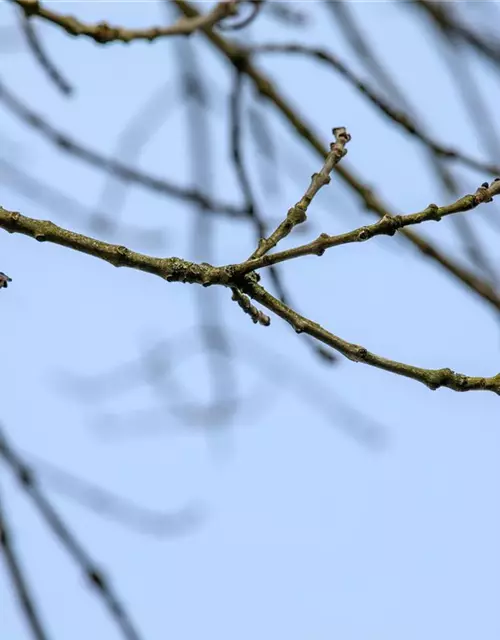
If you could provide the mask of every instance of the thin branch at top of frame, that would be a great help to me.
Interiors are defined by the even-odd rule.
[[[161,27],[153,27],[145,29],[129,29],[119,26],[113,26],[104,21],[96,24],[87,24],[70,15],[64,15],[48,9],[38,0],[9,0],[23,10],[27,18],[35,16],[60,27],[70,35],[75,37],[85,36],[100,44],[107,44],[113,42],[127,43],[138,40],[146,40],[151,42],[160,38],[182,35],[188,36],[203,27],[212,27],[222,20],[237,13],[237,4],[234,0],[230,1],[219,2],[210,12],[193,18],[182,17],[172,25]]]

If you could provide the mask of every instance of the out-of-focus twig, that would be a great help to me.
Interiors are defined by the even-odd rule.
[[[237,219],[245,219],[247,216],[245,211],[235,206],[220,202],[213,201],[195,189],[184,188],[163,179],[157,178],[127,166],[119,161],[108,158],[63,134],[37,114],[20,100],[0,81],[0,101],[9,109],[35,130],[43,134],[45,138],[64,151],[82,160],[91,165],[120,177],[122,179],[148,188],[154,191],[190,202],[195,202],[207,212],[215,212]]]
[[[428,16],[432,20],[444,30],[449,32],[455,35],[472,48],[491,61],[498,67],[500,67],[500,41],[489,40],[483,37],[468,26],[463,24],[457,16],[455,12],[455,8],[452,3],[444,2],[432,2],[428,0],[416,0],[410,3],[405,3],[407,7],[415,7],[424,11]]]
[[[159,537],[175,537],[184,535],[198,529],[203,520],[204,514],[198,505],[189,505],[173,512],[165,512],[146,508],[112,492],[96,484],[67,471],[54,464],[33,456],[23,456],[32,460],[36,470],[40,483],[76,502],[83,507],[106,519],[114,521],[141,534],[151,535]]]
[[[209,29],[201,29],[209,40],[233,66],[251,79],[257,91],[277,108],[301,138],[305,140],[322,158],[327,158],[328,152],[322,141],[279,91],[271,80],[249,60],[243,49]],[[492,301],[491,295],[483,295],[487,290],[495,299],[499,298],[489,285],[442,250],[418,234],[404,228],[400,233],[409,241],[427,258],[434,262],[485,300]],[[390,208],[362,180],[353,170],[343,162],[334,167],[337,174],[361,200],[368,211],[372,212],[380,218],[393,215]],[[196,16],[198,12],[192,3],[182,0],[172,0],[188,18]]]
[[[4,556],[7,570],[10,575],[13,589],[32,634],[35,640],[48,640],[49,637],[43,624],[28,583],[26,575],[18,554],[10,525],[7,519],[7,515],[2,503],[2,497],[0,494],[0,555]]]
[[[323,49],[310,47],[293,43],[295,44],[263,44],[254,46],[247,49],[249,54],[269,53],[300,54],[309,56],[326,63],[333,68],[363,95],[378,109],[395,123],[403,128],[411,135],[416,137],[438,157],[456,160],[476,171],[489,173],[493,175],[500,175],[500,164],[491,163],[475,159],[455,148],[445,146],[433,139],[431,135],[414,119],[407,113],[394,107],[365,82],[358,78],[350,68],[336,56]]]
[[[132,117],[125,125],[118,138],[112,162],[125,162],[138,164],[141,153],[155,134],[164,124],[175,108],[180,105],[179,96],[170,82],[162,82],[146,100]],[[122,226],[120,219],[132,182],[110,172],[107,177],[98,201],[95,212],[90,221],[90,225],[96,230],[103,226],[108,234]],[[109,212],[104,220],[103,212]]]
[[[198,325],[205,348],[204,357],[207,368],[210,401],[206,404],[190,397],[187,404],[199,418],[199,423],[207,426],[206,434],[209,445],[218,441],[213,438],[214,432],[224,433],[227,438],[232,421],[238,410],[238,375],[234,367],[231,342],[217,291],[206,291],[196,288],[193,293],[199,319]],[[184,104],[185,130],[193,183],[205,193],[211,194],[215,180],[214,157],[215,141],[210,111],[213,88],[205,72],[203,63],[192,41],[176,39],[172,44],[177,61],[178,79]],[[212,216],[206,216],[201,207],[193,203],[190,233],[190,251],[195,259],[211,263],[217,260],[215,255],[217,220]],[[180,13],[174,5],[168,4],[169,11]],[[154,389],[159,390],[156,383]]]
[[[36,30],[29,17],[23,14],[21,22],[26,41],[34,57],[38,62],[42,69],[60,92],[67,96],[73,94],[73,88],[69,81],[65,78],[45,51]]]
[[[19,193],[66,221],[76,224],[81,228],[86,228],[89,232],[94,231],[104,232],[108,238],[116,228],[109,212],[115,213],[114,209],[93,210],[57,188],[29,174],[20,167],[0,157],[0,181],[5,188]],[[146,246],[150,249],[164,247],[166,240],[166,234],[163,226],[149,229],[131,224],[120,223],[120,237],[132,237],[134,242]]]
[[[40,488],[37,478],[33,472],[24,462],[7,439],[2,426],[0,426],[0,457],[13,474],[20,487],[32,501],[43,519],[47,525],[88,579],[90,584],[96,589],[105,606],[126,640],[140,640],[140,636],[127,611],[118,598],[111,583],[105,576],[101,570],[95,566],[94,562],[62,519]]]
[[[217,23],[216,27],[221,30],[226,31],[233,31],[242,29],[250,25],[256,19],[260,12],[264,4],[265,0],[247,0],[248,3],[252,5],[250,14],[245,18],[237,22],[230,22],[222,21]]]

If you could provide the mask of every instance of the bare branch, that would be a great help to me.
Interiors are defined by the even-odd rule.
[[[108,158],[63,134],[23,103],[9,90],[0,81],[0,99],[6,107],[37,131],[43,134],[48,140],[61,149],[95,167],[102,169],[123,179],[148,188],[154,191],[175,197],[185,201],[198,203],[205,211],[214,211],[236,218],[246,218],[246,212],[234,206],[214,201],[195,189],[183,188],[167,181],[147,174],[127,166],[117,160]]]
[[[376,108],[411,135],[416,137],[438,157],[455,160],[476,171],[485,172],[495,175],[500,174],[500,165],[486,162],[471,157],[456,148],[447,147],[437,141],[414,119],[407,113],[394,107],[365,82],[358,78],[352,70],[336,56],[324,49],[305,46],[298,44],[263,44],[251,47],[246,50],[249,54],[270,53],[303,54],[326,63],[333,68],[373,104]]]
[[[439,221],[444,217],[472,210],[483,203],[491,202],[494,196],[500,195],[500,178],[496,178],[491,184],[483,183],[474,194],[468,194],[451,204],[440,207],[433,203],[420,212],[405,215],[385,216],[376,223],[356,229],[346,233],[333,236],[324,233],[310,243],[271,254],[264,255],[257,258],[251,258],[241,264],[232,267],[235,277],[240,277],[255,270],[306,255],[312,255],[321,256],[329,248],[346,244],[365,241],[379,235],[387,235],[391,236],[405,227],[429,221]],[[500,310],[500,297],[492,292],[487,295],[484,289],[482,294]]]
[[[86,575],[91,585],[96,589],[113,619],[122,632],[123,637],[127,640],[140,640],[140,635],[136,630],[126,610],[119,600],[111,584],[99,568],[95,566],[93,561],[67,526],[41,490],[36,477],[31,470],[18,455],[8,441],[2,429],[0,427],[0,456],[11,471],[22,489],[33,502],[47,525],[65,548],[69,554]]]
[[[405,216],[385,216],[376,224],[336,236],[322,235],[312,243],[274,254],[266,254],[258,258],[226,267],[214,267],[206,263],[197,264],[176,258],[154,258],[133,252],[126,248],[108,244],[60,228],[48,221],[38,221],[0,208],[0,227],[10,232],[19,232],[39,240],[46,240],[84,252],[107,261],[116,266],[125,266],[153,273],[167,280],[196,283],[206,286],[216,284],[231,287],[236,301],[257,323],[268,324],[269,318],[253,307],[240,292],[255,300],[287,321],[299,333],[304,333],[337,350],[351,360],[360,362],[420,381],[433,390],[443,386],[457,391],[486,390],[500,394],[500,374],[491,378],[469,377],[455,373],[448,369],[430,370],[396,362],[368,352],[365,348],[346,342],[296,312],[270,294],[260,285],[256,269],[304,255],[322,255],[327,248],[344,244],[363,241],[378,235],[394,235],[397,230],[407,226],[431,220],[438,221],[443,217],[470,210],[485,202],[491,202],[494,196],[500,194],[500,179],[496,179],[491,185],[483,183],[474,194],[467,195],[450,205],[442,207],[432,204],[423,211]],[[483,285],[482,295],[500,310],[500,299],[488,285]],[[326,178],[314,178],[306,194],[307,205]],[[336,157],[341,157],[345,150],[342,143],[336,151]],[[346,132],[342,129],[340,133],[348,141]]]
[[[258,247],[250,258],[250,260],[258,258],[266,254],[284,238],[290,234],[294,227],[306,221],[308,208],[312,200],[321,188],[330,183],[330,174],[335,166],[344,156],[347,153],[346,144],[350,141],[351,137],[344,127],[338,127],[331,130],[336,139],[330,146],[330,150],[319,173],[312,174],[310,185],[300,200],[292,207],[289,210],[286,217],[269,237],[261,239]]]
[[[236,12],[236,3],[226,1],[218,3],[209,13],[190,18],[180,18],[175,24],[164,27],[154,27],[146,29],[128,29],[123,27],[110,25],[106,22],[101,22],[97,24],[85,24],[73,16],[63,15],[45,8],[39,0],[9,0],[21,8],[28,18],[35,16],[60,27],[70,35],[75,37],[84,36],[89,38],[100,44],[107,44],[113,42],[129,43],[133,41],[144,40],[151,42],[160,38],[181,35],[188,36],[203,27],[210,28],[220,21]]]
[[[42,69],[60,92],[67,96],[73,94],[73,88],[58,69],[53,61],[49,58],[42,45],[39,37],[29,17],[23,14],[21,22],[22,28],[26,38],[26,41],[34,57],[38,62]]]
[[[157,258],[134,252],[123,246],[106,243],[62,228],[49,221],[38,220],[23,216],[19,213],[6,210],[0,206],[0,227],[11,233],[20,233],[31,237],[41,242],[48,242],[60,245],[98,258],[118,267],[128,267],[154,274],[170,282],[178,281],[202,284],[206,286],[218,283],[222,284],[228,283],[229,278],[222,268],[213,267],[207,264],[196,264],[175,257],[171,258]]]
[[[36,640],[48,640],[49,636],[45,630],[36,606],[23,568],[15,547],[11,529],[9,525],[5,511],[2,505],[2,499],[0,495],[0,549],[3,553],[7,570],[10,575],[14,590],[32,634]]]
[[[203,33],[218,50],[238,69],[247,75],[253,82],[257,91],[275,105],[299,136],[308,142],[313,149],[323,158],[327,158],[328,152],[320,139],[305,121],[279,92],[269,78],[255,66],[251,62],[243,49],[209,29],[202,29]],[[425,256],[438,264],[446,271],[488,302],[492,302],[491,291],[491,286],[480,280],[477,276],[464,266],[457,263],[453,258],[424,238],[412,231],[403,228],[400,233],[408,240]],[[344,164],[336,165],[335,170],[343,181],[359,196],[367,210],[372,212],[380,218],[394,215],[389,208],[363,181],[358,175]],[[187,17],[194,17],[200,14],[192,4],[183,0],[172,0]]]
[[[360,362],[405,377],[410,378],[422,383],[432,390],[445,387],[455,391],[468,391],[477,390],[490,391],[500,396],[500,373],[489,378],[481,377],[471,377],[455,372],[448,368],[432,370],[394,361],[377,355],[358,345],[350,343],[331,333],[316,323],[300,315],[267,292],[264,288],[255,283],[250,283],[243,289],[249,296],[286,321],[298,333],[306,333],[334,349],[353,362]]]

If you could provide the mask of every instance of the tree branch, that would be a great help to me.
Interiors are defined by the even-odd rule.
[[[471,377],[455,372],[448,368],[436,369],[426,369],[391,360],[377,355],[358,345],[350,343],[331,333],[316,323],[300,315],[277,299],[256,283],[248,283],[243,289],[250,297],[286,321],[298,333],[306,333],[334,349],[353,362],[360,362],[405,377],[413,379],[426,385],[429,389],[434,390],[443,387],[456,391],[485,390],[500,395],[500,373],[489,378],[481,377]]]
[[[116,245],[100,241],[91,237],[76,233],[58,226],[50,221],[38,220],[24,216],[17,212],[5,210],[0,205],[0,227],[11,233],[21,233],[42,242],[49,242],[75,250],[98,258],[118,267],[128,267],[156,275],[170,282],[180,282],[197,283],[207,286],[211,284],[227,284],[229,279],[223,268],[219,268],[206,264],[196,264],[176,257],[166,258],[158,258],[134,252],[124,246]]]
[[[32,636],[37,640],[48,640],[48,636],[43,625],[32,595],[24,570],[18,557],[5,511],[2,505],[2,499],[0,495],[0,549],[3,553],[7,570],[10,575],[16,596],[24,613],[27,622],[31,630]]]
[[[74,17],[60,14],[44,7],[39,0],[10,0],[22,9],[29,20],[35,16],[60,27],[70,35],[75,37],[85,36],[100,44],[107,44],[113,42],[131,43],[131,41],[144,40],[151,42],[160,38],[181,35],[188,36],[203,27],[210,28],[223,19],[236,13],[237,7],[235,2],[219,2],[209,13],[190,18],[180,18],[175,24],[164,27],[154,27],[146,29],[127,29],[123,27],[109,25],[106,21],[95,24],[86,24]]]
[[[301,138],[307,141],[313,149],[317,151],[324,160],[327,156],[328,152],[323,143],[310,127],[279,92],[269,78],[255,66],[251,62],[243,49],[235,43],[225,39],[219,34],[207,28],[201,30],[210,41],[227,59],[231,64],[249,77],[260,94],[270,100],[281,113]],[[491,287],[463,265],[461,265],[430,242],[414,232],[403,228],[400,233],[408,240],[425,256],[438,264],[457,279],[482,298],[492,303],[491,297],[485,295],[485,291],[490,291]],[[341,178],[360,198],[367,209],[375,214],[380,218],[393,215],[390,209],[353,171],[344,164],[339,164],[334,168]],[[199,16],[198,12],[192,4],[184,0],[172,0],[181,11],[188,17]]]
[[[49,528],[86,576],[90,583],[96,590],[122,634],[126,640],[141,640],[141,637],[130,618],[126,609],[119,599],[111,583],[96,565],[56,511],[39,486],[36,476],[20,457],[8,441],[0,424],[0,457],[11,471],[22,489],[32,501]]]

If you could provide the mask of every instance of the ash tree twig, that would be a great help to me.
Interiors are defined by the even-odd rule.
[[[266,229],[266,222],[259,209],[253,191],[248,170],[244,161],[243,146],[242,115],[243,117],[242,102],[244,86],[244,76],[239,71],[235,71],[235,77],[230,99],[230,121],[231,157],[238,182],[244,197],[248,215],[251,219],[258,239],[265,235]],[[270,323],[270,319],[251,304],[249,298],[236,288],[232,287],[232,300],[237,302],[241,309],[251,317],[254,322],[267,327]],[[270,276],[278,296],[284,303],[288,303],[288,298],[281,275],[276,267],[270,267]]]
[[[235,287],[231,289],[233,293],[232,300],[236,301],[238,305],[245,313],[251,317],[252,321],[256,324],[260,324],[264,326],[269,326],[271,322],[269,316],[265,315],[259,310],[251,304],[250,299],[238,289]]]
[[[346,341],[325,329],[318,324],[300,315],[274,297],[258,284],[254,282],[249,282],[244,290],[249,296],[283,319],[298,333],[306,333],[334,349],[353,362],[361,362],[386,371],[421,382],[432,390],[444,387],[457,391],[485,390],[500,395],[500,373],[488,378],[484,377],[472,377],[457,373],[448,368],[431,370],[391,360],[375,354],[369,351],[364,347]]]
[[[304,255],[322,255],[327,248],[349,243],[364,241],[376,235],[392,235],[404,226],[413,225],[470,210],[500,194],[500,179],[495,179],[491,185],[483,183],[474,194],[467,195],[450,205],[442,207],[432,204],[420,212],[403,216],[385,216],[376,224],[336,236],[324,234],[308,245],[273,254],[266,254],[256,259],[224,267],[215,267],[206,263],[196,264],[177,258],[155,258],[133,252],[126,248],[106,243],[62,229],[49,221],[38,221],[4,209],[0,207],[0,227],[11,232],[19,232],[39,240],[45,240],[83,252],[107,261],[116,266],[125,266],[153,273],[169,281],[197,283],[206,286],[217,284],[238,290],[285,320],[299,333],[304,333],[341,353],[350,360],[367,364],[399,375],[417,380],[433,390],[443,386],[456,391],[487,390],[500,395],[500,374],[490,377],[471,377],[456,373],[447,368],[431,370],[390,360],[369,352],[366,348],[347,342],[324,329],[316,323],[302,316],[266,291],[259,283],[259,278],[256,269]],[[483,285],[482,295],[500,309],[500,300],[489,285]],[[257,310],[249,308],[250,315],[256,316]],[[480,285],[476,281],[474,289]]]
[[[85,36],[100,44],[107,44],[113,42],[129,43],[133,41],[144,40],[151,42],[160,38],[182,35],[188,36],[203,27],[211,27],[223,19],[236,13],[236,2],[219,2],[209,13],[200,15],[194,18],[181,17],[175,24],[163,27],[154,27],[146,29],[128,29],[123,27],[109,25],[106,21],[95,24],[87,24],[72,16],[62,15],[43,6],[40,0],[9,0],[23,10],[27,18],[35,16],[60,27],[70,35],[75,37]]]
[[[308,124],[280,92],[272,81],[258,68],[251,61],[243,48],[210,29],[200,29],[215,48],[236,68],[249,77],[260,94],[274,105],[300,137],[306,141],[323,159],[329,154],[321,140]],[[402,229],[401,234],[410,242],[428,259],[434,262],[464,285],[486,301],[494,304],[495,308],[500,308],[494,296],[484,294],[485,290],[491,293],[492,287],[465,266],[459,263],[430,241],[407,229]],[[387,215],[393,215],[390,209],[376,193],[366,185],[360,176],[344,164],[338,164],[335,168],[336,173],[361,200],[367,210],[381,218]],[[200,15],[192,3],[182,0],[171,0],[188,18]]]
[[[258,269],[307,255],[321,256],[328,248],[358,242],[363,242],[379,235],[393,235],[398,231],[408,226],[430,221],[439,221],[444,217],[472,210],[481,204],[491,202],[495,196],[500,195],[500,178],[496,178],[490,185],[486,182],[481,185],[474,194],[469,194],[459,199],[454,203],[440,207],[432,203],[423,210],[415,213],[404,215],[386,215],[377,222],[371,225],[361,227],[345,233],[332,236],[323,233],[310,243],[271,254],[267,254],[256,258],[251,258],[246,261],[231,267],[235,277],[241,277]],[[500,310],[500,296],[485,284],[481,294]]]
[[[330,174],[337,163],[344,157],[347,152],[346,145],[351,139],[350,135],[344,127],[338,127],[331,130],[336,140],[330,144],[330,150],[319,173],[312,174],[310,185],[300,200],[292,207],[289,210],[286,217],[269,237],[261,239],[257,248],[249,259],[256,259],[261,257],[267,253],[279,243],[279,241],[288,236],[294,228],[296,226],[306,221],[308,208],[312,200],[321,188],[331,182]]]

